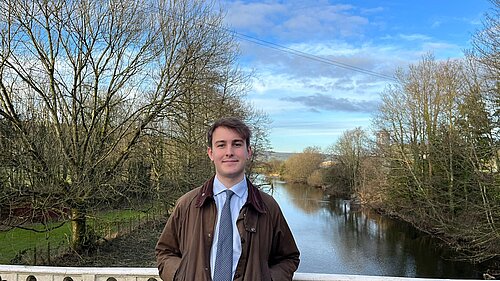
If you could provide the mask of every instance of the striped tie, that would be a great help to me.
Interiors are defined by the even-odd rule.
[[[219,231],[217,249],[215,265],[214,272],[214,281],[230,281],[232,278],[233,248],[233,228],[232,224],[230,203],[231,197],[235,194],[229,189],[225,191],[226,193],[226,200],[222,209],[219,225]]]

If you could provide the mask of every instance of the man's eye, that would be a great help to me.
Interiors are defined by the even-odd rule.
[[[234,146],[237,147],[241,147],[242,145],[242,143],[235,143]]]
[[[222,148],[224,147],[224,144],[220,144],[215,147]]]

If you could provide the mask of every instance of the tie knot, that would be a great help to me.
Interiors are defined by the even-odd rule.
[[[226,200],[231,200],[231,198],[234,194],[234,192],[232,190],[228,189],[224,192],[226,192]]]

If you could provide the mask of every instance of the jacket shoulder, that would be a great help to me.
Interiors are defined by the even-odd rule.
[[[195,201],[200,191],[201,187],[198,187],[191,190],[184,194],[180,197],[179,198],[176,203],[176,208],[185,208],[195,203]]]

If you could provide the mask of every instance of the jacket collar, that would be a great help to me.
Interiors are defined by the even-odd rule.
[[[260,213],[265,213],[264,204],[260,193],[258,189],[252,184],[247,177],[248,195],[246,204],[251,205],[254,209]],[[199,208],[199,207],[203,206],[208,199],[214,200],[213,187],[215,176],[205,182],[201,187],[196,199],[196,203],[195,206]]]

